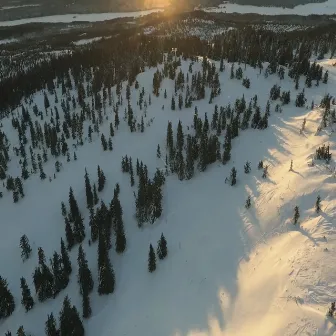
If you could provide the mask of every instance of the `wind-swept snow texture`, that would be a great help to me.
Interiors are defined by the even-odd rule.
[[[253,13],[263,15],[300,15],[304,16],[313,15],[331,15],[336,13],[336,0],[329,0],[322,3],[310,3],[308,4],[295,6],[294,8],[272,7],[267,7],[246,5],[242,5],[230,3],[225,3],[217,7],[207,8],[203,11],[210,12],[240,13],[244,14],[249,13]]]
[[[44,323],[51,312],[57,317],[66,294],[81,311],[81,300],[77,283],[77,247],[71,253],[73,271],[70,284],[55,300],[39,303],[27,314],[21,305],[20,277],[25,276],[33,292],[32,273],[37,263],[37,248],[42,245],[48,261],[54,250],[59,250],[60,238],[64,236],[64,221],[61,214],[61,201],[67,204],[69,187],[72,186],[89,234],[84,183],[84,170],[86,166],[92,182],[97,182],[97,164],[104,170],[108,182],[100,196],[107,203],[112,199],[114,186],[119,181],[121,188],[120,200],[123,207],[127,244],[127,251],[121,256],[111,250],[110,255],[116,275],[116,291],[111,295],[100,298],[97,294],[97,244],[83,244],[96,284],[91,299],[93,316],[85,323],[86,335],[117,336],[241,336],[332,335],[336,328],[332,322],[325,317],[328,306],[335,298],[336,288],[336,222],[336,179],[322,161],[311,168],[308,164],[318,146],[329,142],[332,153],[336,155],[335,135],[329,128],[315,134],[321,121],[322,109],[296,108],[294,84],[287,76],[281,82],[275,74],[265,78],[255,69],[247,67],[243,74],[251,80],[251,89],[245,89],[239,80],[230,80],[230,64],[226,64],[226,72],[220,73],[221,95],[210,105],[207,99],[194,103],[202,120],[206,112],[210,121],[216,104],[224,106],[245,95],[247,103],[257,93],[260,107],[266,106],[270,88],[277,83],[285,90],[292,90],[292,103],[283,107],[283,113],[274,112],[275,103],[271,103],[269,126],[266,130],[245,130],[233,143],[231,162],[224,166],[218,163],[212,165],[189,181],[179,181],[176,176],[168,176],[164,189],[163,215],[157,222],[140,230],[134,218],[135,209],[133,192],[128,175],[121,172],[121,157],[127,155],[142,160],[149,168],[151,177],[157,167],[164,168],[163,161],[156,157],[157,144],[165,151],[167,122],[172,121],[174,130],[181,119],[185,135],[193,121],[194,108],[171,111],[170,105],[174,87],[173,81],[166,79],[162,82],[159,99],[152,95],[152,104],[148,107],[145,125],[153,118],[151,125],[147,126],[144,133],[130,133],[124,119],[113,139],[113,152],[103,152],[99,135],[93,134],[94,139],[77,150],[78,160],[69,163],[63,158],[63,167],[56,179],[42,181],[34,174],[25,183],[26,197],[14,204],[10,193],[3,188],[4,196],[0,201],[1,213],[0,274],[7,279],[16,301],[17,307],[13,315],[0,324],[0,335],[9,330],[15,332],[21,324],[29,334],[39,336],[44,335]],[[168,257],[159,263],[154,274],[147,271],[148,244],[156,244],[163,231],[168,243]],[[318,104],[326,92],[335,92],[336,72],[330,61],[321,61],[329,73],[329,83],[305,89],[309,107],[312,99]],[[24,263],[20,259],[19,239],[25,233],[28,237],[33,249],[32,257]],[[145,86],[146,98],[152,90],[154,67],[137,76],[140,87]],[[232,187],[224,183],[233,165],[238,170],[237,185]],[[138,91],[132,88],[131,103],[139,121],[143,113],[137,107]],[[14,153],[8,171],[14,176],[22,174]],[[269,178],[263,179],[257,166],[260,160],[269,165]],[[114,113],[107,107],[108,120],[99,130],[107,136],[109,132],[109,122],[114,119]],[[297,226],[292,225],[293,209],[299,206],[301,216]],[[54,162],[51,157],[44,169],[48,177],[54,174]],[[40,110],[44,110],[42,92],[33,96]],[[10,135],[12,127],[10,118],[2,121],[4,131]],[[322,211],[316,215],[314,207],[318,194],[322,201]],[[251,162],[252,172],[244,175],[243,165],[247,160]],[[248,210],[244,207],[247,196],[251,195],[252,205]],[[307,121],[304,135],[299,133],[304,117]],[[12,146],[18,146],[16,135],[9,139]],[[188,72],[189,62],[182,61],[183,72]],[[195,63],[194,70],[201,69],[201,63]],[[167,88],[167,100],[162,96]],[[288,170],[293,159],[293,171]],[[126,83],[122,86],[124,98]],[[122,120],[123,109],[119,109]]]

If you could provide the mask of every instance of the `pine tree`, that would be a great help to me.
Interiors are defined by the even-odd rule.
[[[85,253],[82,247],[82,245],[80,245],[78,251],[78,259],[77,257],[78,265],[78,277],[77,275],[79,285],[80,287],[80,293],[83,295],[87,295],[92,291],[94,284],[91,272],[88,266],[88,263],[86,259]]]
[[[104,151],[106,151],[108,146],[106,139],[103,133],[101,136],[101,143]]]
[[[61,255],[62,261],[66,274],[70,275],[72,272],[72,268],[70,258],[67,250],[64,243],[63,238],[61,238]]]
[[[86,319],[90,317],[92,313],[92,309],[91,308],[89,294],[87,293],[83,293],[82,298],[82,306],[83,312],[82,317]]]
[[[67,247],[70,251],[75,244],[75,240],[73,231],[71,226],[70,221],[68,217],[66,217],[64,218],[65,224],[65,232],[67,243]]]
[[[99,201],[97,190],[96,185],[95,183],[93,186],[93,196],[94,204],[97,205]]]
[[[249,195],[246,201],[245,207],[247,208],[245,209],[249,209],[251,206],[251,196]]]
[[[83,221],[83,219],[80,214],[79,216],[76,217],[74,221],[74,228],[73,232],[75,240],[78,243],[82,243],[85,238],[85,229]]]
[[[122,215],[123,213],[121,205],[117,195],[113,198],[112,202],[113,212],[113,218],[112,218],[114,225],[115,229],[116,241],[116,252],[118,253],[122,253],[125,251],[126,247],[126,238],[124,228]]]
[[[294,211],[294,216],[293,218],[294,224],[295,226],[298,222],[298,220],[300,216],[299,210],[298,206],[295,206]]]
[[[251,169],[251,163],[247,161],[244,166],[244,171],[246,174],[250,173]]]
[[[99,280],[98,289],[98,294],[101,295],[109,294],[114,292],[115,282],[115,277],[114,273],[108,254],[108,250],[106,246],[105,239],[101,233],[99,234],[98,251],[98,276]]]
[[[332,317],[333,317],[336,310],[335,304],[336,306],[335,302],[332,302],[327,314],[327,316]]]
[[[85,170],[85,187],[86,193],[87,207],[89,208],[93,207],[93,195],[91,186],[88,174],[86,168]]]
[[[64,289],[66,288],[69,282],[69,276],[66,271],[62,262],[62,259],[60,255],[56,252],[54,252],[53,257],[51,261],[51,265],[53,277],[53,294],[54,298]]]
[[[15,304],[13,295],[12,294],[9,290],[8,288],[8,284],[6,280],[0,276],[0,319],[9,317],[13,312],[15,308]]]
[[[315,205],[315,207],[316,213],[320,213],[321,209],[321,198],[319,194],[317,197],[317,199]]]
[[[24,327],[22,326],[20,326],[17,331],[17,336],[26,336],[26,334],[24,330]]]
[[[70,214],[70,218],[69,218],[71,222],[75,220],[74,219],[80,215],[79,208],[76,200],[73,193],[73,190],[70,186],[69,197]]]
[[[231,171],[230,177],[231,185],[231,186],[235,185],[237,181],[236,178],[237,172],[234,166]]]
[[[103,170],[101,169],[99,165],[98,166],[97,170],[98,172],[98,192],[101,192],[104,188],[106,180]]]
[[[61,209],[62,215],[64,218],[67,214],[66,206],[65,206],[64,202],[61,202]]]
[[[156,258],[154,250],[152,244],[150,244],[148,259],[148,271],[152,273],[153,272],[156,270]]]
[[[157,158],[161,158],[161,153],[160,146],[158,143],[157,150]]]
[[[82,322],[80,318],[77,310],[75,306],[71,306],[70,300],[69,300],[68,296],[66,296],[63,302],[63,306],[61,311],[60,312],[60,336],[84,336],[84,328]]]
[[[24,277],[23,276],[20,280],[22,293],[22,297],[21,301],[22,305],[25,307],[26,313],[34,307],[34,301],[31,295],[30,289],[29,288]]]
[[[162,260],[167,257],[168,251],[167,246],[167,242],[162,232],[160,240],[158,242],[157,250],[157,254],[160,260]]]
[[[59,330],[57,328],[56,321],[52,312],[49,316],[48,314],[47,320],[45,323],[45,332],[46,336],[60,336]]]
[[[29,241],[26,235],[23,235],[20,239],[20,247],[22,251],[21,252],[21,256],[23,261],[27,260],[30,257],[32,250],[30,246]]]

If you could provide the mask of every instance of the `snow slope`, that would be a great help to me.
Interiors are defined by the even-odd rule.
[[[163,11],[164,10],[159,8],[155,9],[143,11],[118,13],[119,12],[103,13],[81,14],[70,14],[58,15],[39,17],[9,21],[4,21],[0,22],[0,27],[7,26],[13,26],[26,24],[31,23],[68,23],[81,21],[96,22],[115,19],[120,18],[130,17],[130,18],[142,16],[157,12]]]
[[[103,152],[99,135],[94,134],[94,141],[85,145],[77,150],[78,160],[67,163],[63,157],[63,168],[55,180],[41,182],[37,175],[31,177],[25,184],[26,197],[14,204],[10,193],[4,190],[4,197],[1,201],[0,274],[7,279],[16,299],[17,308],[13,315],[0,325],[0,335],[9,329],[15,332],[21,324],[33,335],[44,335],[44,322],[51,311],[57,316],[66,293],[80,310],[81,300],[76,282],[77,264],[77,247],[71,253],[74,272],[69,287],[54,300],[38,304],[26,314],[20,304],[20,277],[24,275],[33,291],[31,275],[37,263],[37,247],[42,246],[48,259],[55,250],[59,250],[60,237],[64,235],[64,224],[60,208],[61,201],[67,202],[69,187],[72,186],[88,231],[88,220],[84,184],[84,168],[86,167],[92,182],[97,180],[97,164],[103,169],[108,183],[100,196],[108,203],[112,199],[115,183],[120,182],[128,249],[121,257],[111,250],[110,256],[116,273],[116,289],[113,295],[102,297],[97,296],[97,245],[84,244],[90,268],[94,272],[95,292],[91,295],[93,316],[84,322],[88,336],[97,335],[106,336],[115,335],[206,336],[333,335],[335,325],[325,318],[327,307],[334,299],[336,276],[333,267],[336,258],[335,223],[336,207],[335,186],[336,180],[321,162],[310,168],[307,164],[318,145],[329,142],[335,157],[336,151],[335,135],[326,130],[315,136],[323,112],[319,109],[294,108],[294,84],[286,79],[280,82],[275,75],[265,78],[255,69],[249,67],[243,72],[251,81],[251,89],[245,89],[238,80],[229,80],[230,65],[226,64],[226,71],[220,75],[222,93],[210,106],[207,99],[195,103],[202,119],[206,111],[210,122],[215,104],[225,105],[244,95],[247,102],[257,93],[260,107],[266,106],[272,84],[279,83],[282,90],[292,90],[292,103],[284,108],[281,114],[275,112],[272,102],[269,128],[263,131],[248,129],[233,141],[232,160],[225,166],[216,163],[189,181],[179,181],[176,176],[168,176],[164,189],[164,211],[161,219],[151,226],[139,230],[133,216],[135,210],[133,193],[128,174],[122,174],[120,165],[122,156],[126,154],[147,164],[151,176],[157,167],[163,168],[163,162],[155,157],[158,142],[164,150],[167,124],[169,120],[173,122],[174,136],[178,120],[182,121],[185,134],[193,119],[194,108],[170,111],[170,98],[174,90],[173,81],[164,79],[159,99],[152,96],[152,103],[147,112],[145,133],[130,133],[124,120],[113,139],[114,152]],[[158,269],[151,275],[147,270],[147,258],[149,243],[156,244],[162,232],[168,240],[168,258],[158,264]],[[328,84],[306,90],[309,107],[311,99],[318,103],[326,92],[332,92],[336,81],[336,72],[328,60],[324,62],[330,73]],[[24,233],[28,236],[34,251],[32,258],[23,264],[20,257],[19,239]],[[146,91],[146,100],[151,91],[153,75],[156,69],[148,69],[136,78]],[[234,188],[223,182],[234,165],[238,171],[238,183]],[[269,179],[262,179],[256,164],[261,160],[270,165]],[[291,221],[295,204],[301,208],[300,226],[294,227]],[[13,176],[20,175],[19,159],[13,155],[9,170]],[[318,193],[322,199],[322,211],[318,216],[313,210]],[[54,162],[51,158],[44,170],[49,177],[54,175]],[[136,108],[137,95],[132,88],[132,105],[139,119],[143,113]],[[248,159],[252,164],[252,172],[248,175],[244,174],[243,165]],[[37,93],[33,100],[43,109],[43,94]],[[10,136],[11,120],[3,120],[3,128]],[[307,121],[305,135],[298,134],[304,117]],[[252,199],[252,207],[247,211],[244,205],[248,194]],[[108,122],[99,130],[108,136]],[[189,62],[181,62],[184,72],[188,71]],[[113,113],[108,106],[107,113],[109,120],[113,120]],[[10,139],[12,146],[17,146],[17,135]],[[167,100],[162,97],[165,87],[168,94]],[[289,172],[291,158],[295,169]],[[193,65],[195,70],[201,67],[201,63]]]
[[[320,3],[311,3],[303,5],[299,5],[293,8],[271,7],[267,7],[246,5],[242,5],[230,3],[224,3],[218,7],[206,8],[202,10],[209,12],[215,12],[238,13],[244,14],[249,13],[253,13],[263,15],[299,15],[306,16],[314,14],[315,15],[331,15],[336,13],[336,0],[327,0],[326,2]]]

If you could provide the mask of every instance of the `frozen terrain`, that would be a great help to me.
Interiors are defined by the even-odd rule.
[[[322,3],[311,3],[303,5],[299,5],[293,8],[271,7],[261,7],[257,6],[243,5],[228,3],[223,4],[218,7],[207,8],[203,11],[210,12],[240,13],[244,14],[249,13],[254,13],[262,15],[300,15],[304,16],[313,15],[331,15],[336,13],[336,0],[329,0]]]
[[[96,285],[92,295],[92,317],[85,322],[86,335],[116,336],[267,336],[318,335],[331,336],[336,330],[335,325],[325,317],[326,309],[335,298],[336,282],[335,264],[336,260],[336,178],[331,171],[335,166],[335,160],[328,165],[321,161],[311,168],[308,164],[317,147],[329,142],[334,159],[336,152],[335,134],[330,127],[317,133],[322,117],[322,109],[317,106],[326,92],[333,93],[336,83],[336,70],[332,60],[322,60],[323,66],[330,71],[328,84],[306,88],[307,106],[314,100],[316,104],[314,108],[296,108],[294,84],[287,77],[280,82],[276,74],[266,78],[248,65],[243,75],[251,79],[251,89],[244,88],[239,80],[230,80],[230,63],[220,75],[222,94],[210,105],[207,99],[193,103],[193,108],[171,111],[170,106],[175,83],[165,78],[161,84],[160,97],[153,97],[145,118],[145,133],[130,133],[124,119],[113,138],[113,152],[103,152],[99,135],[94,132],[92,144],[87,142],[77,150],[78,160],[67,163],[65,157],[61,158],[63,167],[55,180],[51,178],[55,170],[53,157],[43,166],[48,178],[42,182],[38,175],[33,175],[24,184],[26,196],[17,204],[13,203],[12,195],[1,186],[4,196],[0,201],[2,233],[0,237],[0,274],[8,280],[10,288],[16,299],[17,307],[13,315],[0,324],[1,336],[8,330],[16,331],[21,324],[34,336],[44,335],[44,322],[51,311],[57,317],[64,297],[67,293],[75,306],[82,307],[76,279],[77,269],[77,247],[71,253],[73,272],[70,284],[57,298],[42,304],[37,302],[33,310],[26,313],[20,303],[20,277],[25,276],[33,292],[32,273],[37,263],[37,247],[42,246],[48,259],[59,246],[60,239],[64,234],[64,221],[61,214],[61,201],[67,202],[69,187],[73,188],[88,231],[88,212],[86,205],[84,182],[84,168],[88,171],[91,181],[96,181],[98,163],[107,177],[106,187],[100,195],[107,203],[111,200],[115,184],[120,183],[128,250],[121,256],[111,250],[110,256],[116,273],[116,289],[112,296],[99,297],[96,290],[97,278],[97,245],[83,244]],[[151,176],[157,168],[164,168],[164,162],[156,157],[157,144],[165,149],[167,122],[172,121],[175,132],[178,121],[182,121],[184,133],[194,132],[186,127],[192,125],[195,105],[202,120],[206,112],[210,122],[215,104],[224,106],[244,96],[247,102],[257,93],[259,106],[264,108],[269,97],[269,90],[275,84],[281,85],[281,90],[292,90],[292,103],[284,106],[282,113],[274,113],[275,103],[271,103],[269,126],[266,130],[246,129],[233,143],[231,162],[226,165],[215,163],[189,181],[179,181],[176,176],[168,176],[164,189],[163,216],[153,225],[139,230],[133,215],[135,210],[133,192],[128,175],[121,172],[121,158],[126,155],[142,160],[148,167]],[[148,245],[156,243],[162,232],[168,240],[168,258],[158,264],[158,269],[151,275],[147,270]],[[33,256],[23,264],[20,256],[19,239],[23,234],[27,234],[33,249]],[[145,100],[152,89],[153,75],[157,68],[147,69],[136,78],[146,91]],[[11,150],[10,172],[14,177],[21,174],[19,160]],[[145,114],[137,108],[138,91],[132,87],[131,103],[138,120]],[[234,165],[238,170],[237,185],[232,187],[224,182]],[[109,135],[109,121],[114,120],[114,113],[108,105],[106,109],[108,120],[100,128],[100,132]],[[270,166],[268,179],[263,179],[257,166],[260,159]],[[2,121],[2,131],[11,136],[12,124],[10,118]],[[299,205],[301,217],[297,226],[292,223],[294,205]],[[43,95],[40,91],[32,99],[44,111]],[[322,211],[316,215],[314,207],[318,194],[322,200]],[[251,174],[244,174],[244,163],[250,160],[252,169]],[[253,203],[250,209],[243,207],[249,194]],[[11,147],[19,145],[16,133],[10,140]],[[186,74],[190,63],[183,61],[181,67]],[[304,117],[307,121],[304,133],[299,133]],[[194,71],[201,69],[201,62],[193,65]],[[50,97],[51,106],[55,106],[54,97]],[[166,88],[168,98],[164,100],[163,93]],[[293,171],[288,170],[293,159]],[[35,118],[43,126],[45,121]]]
[[[157,12],[163,11],[163,9],[156,9],[148,10],[144,11],[130,12],[118,13],[114,12],[108,13],[79,14],[69,14],[49,16],[29,18],[27,19],[22,19],[10,21],[4,21],[0,22],[0,26],[13,26],[25,24],[30,23],[68,23],[82,21],[95,22],[127,17],[137,17],[146,15]]]

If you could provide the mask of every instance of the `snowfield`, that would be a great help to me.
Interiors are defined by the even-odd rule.
[[[37,263],[37,247],[43,247],[48,261],[55,250],[59,250],[60,240],[64,235],[64,220],[61,214],[61,201],[68,202],[69,187],[72,187],[85,221],[88,237],[89,231],[84,182],[84,168],[88,171],[92,183],[97,181],[97,164],[104,170],[107,182],[100,197],[108,204],[112,198],[114,185],[120,182],[121,192],[120,196],[127,240],[127,251],[119,256],[111,249],[110,256],[116,275],[116,291],[111,295],[100,297],[97,293],[97,243],[89,245],[87,238],[83,245],[96,285],[91,295],[92,317],[84,323],[87,336],[119,336],[253,336],[332,335],[336,330],[334,323],[325,317],[328,306],[335,300],[336,284],[335,264],[336,260],[336,178],[333,174],[336,152],[336,136],[329,127],[317,133],[324,109],[317,107],[326,92],[335,93],[336,68],[332,66],[335,60],[322,60],[323,68],[329,70],[329,83],[305,89],[308,108],[296,108],[294,104],[296,93],[293,81],[286,76],[281,82],[276,74],[265,77],[256,69],[247,66],[243,74],[251,80],[251,88],[247,89],[236,79],[230,80],[230,64],[225,63],[226,69],[220,74],[221,94],[211,105],[206,99],[194,102],[192,108],[172,111],[170,107],[175,82],[163,79],[158,99],[152,93],[152,103],[147,109],[145,133],[130,133],[126,122],[122,120],[124,107],[120,109],[121,123],[113,138],[113,152],[103,152],[99,135],[93,132],[93,142],[77,148],[78,161],[72,161],[74,148],[70,148],[71,160],[68,164],[65,157],[61,157],[63,167],[54,180],[55,160],[51,157],[43,167],[48,179],[41,181],[38,175],[32,175],[24,184],[25,196],[17,205],[13,203],[12,194],[0,186],[4,195],[1,200],[0,273],[8,282],[17,304],[14,314],[0,324],[0,335],[10,329],[14,334],[21,324],[27,333],[37,336],[44,335],[44,324],[51,311],[57,319],[64,297],[68,295],[74,305],[81,309],[81,300],[77,283],[77,246],[71,252],[73,272],[69,286],[54,299],[42,304],[36,300],[35,308],[26,314],[21,304],[20,276],[25,276],[33,294],[32,274]],[[164,169],[164,162],[156,157],[157,144],[165,154],[167,122],[172,120],[175,139],[177,123],[181,120],[185,135],[192,132],[194,106],[198,106],[198,114],[203,120],[206,112],[210,123],[215,106],[233,105],[244,94],[247,104],[256,93],[259,105],[264,108],[269,97],[269,90],[275,84],[281,85],[281,90],[291,90],[291,104],[283,106],[282,113],[274,112],[275,103],[271,101],[271,114],[267,130],[246,129],[232,143],[232,157],[228,164],[215,163],[189,181],[181,181],[174,175],[168,176],[164,187],[163,216],[152,225],[139,229],[134,218],[135,208],[133,192],[137,188],[130,186],[129,175],[121,172],[121,158],[126,155],[131,156],[135,164],[137,157],[149,166],[149,175],[153,176],[156,168]],[[151,275],[146,268],[149,243],[156,244],[163,231],[168,243],[168,256]],[[22,175],[18,159],[12,151],[13,146],[18,147],[18,136],[12,129],[11,117],[2,121],[2,130],[9,136],[12,159],[8,170],[12,176]],[[312,168],[308,165],[317,148],[328,143],[334,158],[329,165],[319,160]],[[153,76],[157,68],[148,68],[136,78],[146,91],[145,100],[152,91]],[[32,257],[23,264],[20,257],[19,239],[24,234],[28,235],[33,251]],[[107,120],[99,129],[108,137],[110,122],[114,120],[114,111],[107,105]],[[133,109],[139,121],[144,112],[137,108],[138,93],[133,84],[131,98]],[[237,185],[232,187],[224,182],[234,165],[237,170]],[[256,166],[260,160],[269,165],[269,177],[264,180]],[[40,91],[32,99],[44,112],[43,95]],[[299,225],[293,226],[293,212],[296,205],[300,208]],[[314,207],[318,194],[322,201],[322,211],[316,215]],[[243,168],[246,161],[251,161],[251,174],[245,174]],[[252,205],[249,210],[244,207],[247,196],[251,196]],[[187,74],[190,61],[182,61],[182,69]],[[305,117],[306,127],[302,135],[299,131]],[[193,65],[194,71],[201,69],[201,62]],[[310,109],[312,99],[316,104],[314,109]],[[55,106],[53,95],[50,99],[51,106]],[[12,112],[14,116],[21,114],[20,110]],[[288,170],[293,159],[293,171]],[[124,99],[126,83],[122,86]],[[46,120],[35,119],[43,125]],[[162,96],[166,88],[167,100]],[[305,86],[302,79],[299,90]],[[87,125],[83,127],[87,137]]]
[[[204,11],[209,12],[241,13],[242,14],[253,13],[263,15],[300,15],[304,16],[313,15],[331,15],[336,13],[336,0],[327,0],[326,2],[320,3],[311,3],[303,5],[299,5],[293,8],[271,7],[254,6],[246,5],[242,5],[230,3],[225,3],[217,7],[205,8]]]
[[[164,10],[159,8],[150,10],[133,12],[123,12],[119,13],[117,12],[103,13],[81,14],[70,14],[58,15],[39,17],[9,21],[4,21],[0,22],[0,27],[21,25],[31,23],[68,23],[81,21],[94,22],[98,22],[108,20],[113,20],[113,19],[129,17],[131,18],[143,16],[157,12],[163,11]]]

